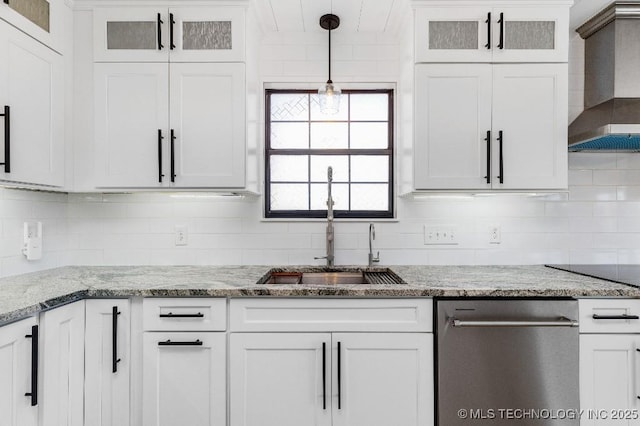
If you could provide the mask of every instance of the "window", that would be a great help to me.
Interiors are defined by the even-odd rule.
[[[393,90],[344,90],[341,97],[339,113],[332,115],[326,115],[320,112],[317,92],[296,90],[266,90],[265,147],[266,151],[265,184],[265,215],[269,218],[326,218],[328,190],[327,170],[330,165],[333,170],[332,196],[334,200],[334,217],[339,218],[393,218]]]

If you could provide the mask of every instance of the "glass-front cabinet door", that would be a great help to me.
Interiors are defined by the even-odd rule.
[[[61,53],[62,43],[61,44],[64,19],[62,15],[61,7],[64,7],[63,0],[3,0],[0,4],[0,19],[5,20],[38,40],[44,44]]]
[[[98,8],[94,10],[94,61],[101,62],[239,62],[244,61],[244,9],[237,7],[193,7],[163,8],[145,7],[143,8]]]
[[[568,62],[568,44],[569,4],[562,4],[542,7],[504,6],[484,6],[462,7],[454,5],[450,7],[422,7],[415,10],[415,55],[417,63],[426,62]]]

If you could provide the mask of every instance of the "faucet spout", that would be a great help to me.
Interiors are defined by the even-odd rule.
[[[373,246],[372,241],[375,240],[375,228],[373,223],[370,223],[369,228],[369,244],[368,263],[368,267],[372,267],[374,263],[379,263],[380,261],[379,254],[379,250],[375,258],[373,255],[372,244]]]
[[[327,172],[328,191],[327,208],[326,244],[326,256],[320,257],[315,257],[315,259],[326,259],[326,267],[334,267],[334,234],[333,221],[334,217],[333,210],[334,202],[332,198],[332,191],[333,171],[331,166],[329,166]]]

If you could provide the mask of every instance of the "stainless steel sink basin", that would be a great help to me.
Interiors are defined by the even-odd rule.
[[[353,285],[364,284],[368,285],[377,284],[406,284],[401,278],[388,268],[368,269],[352,268],[348,270],[311,270],[307,271],[303,270],[271,270],[262,279],[258,281],[258,284],[288,284],[311,285]]]

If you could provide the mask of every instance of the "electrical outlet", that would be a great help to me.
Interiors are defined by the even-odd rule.
[[[489,226],[489,243],[492,244],[500,244],[501,242],[501,230],[500,225],[493,225]]]
[[[186,246],[188,243],[188,233],[187,226],[185,225],[176,225],[175,228],[175,245],[178,246]]]
[[[424,225],[424,245],[458,245],[457,232],[457,227],[449,225],[439,226],[430,226]]]

